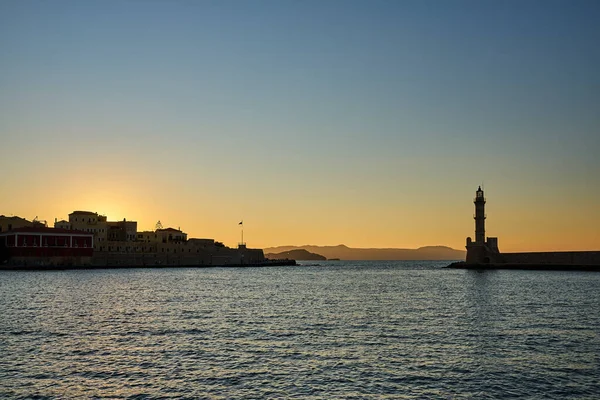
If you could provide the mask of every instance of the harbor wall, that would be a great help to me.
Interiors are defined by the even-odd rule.
[[[570,251],[548,252],[530,252],[508,253],[502,253],[483,245],[470,244],[467,248],[466,264],[508,264],[549,265],[600,265],[600,251]]]
[[[193,252],[181,252],[176,253],[152,252],[142,253],[120,252],[95,252],[93,258],[92,264],[99,267],[104,266],[117,266],[121,265],[140,266],[161,266],[194,265],[201,266],[224,265],[238,265],[259,263],[265,261],[262,249],[245,249],[215,248],[210,250],[202,249],[197,249]]]
[[[166,244],[139,246],[139,243],[111,242],[111,251],[94,251],[92,247],[32,247],[7,247],[0,239],[0,270],[2,266],[13,267],[60,267],[87,266],[99,268],[105,267],[142,266],[216,266],[239,265],[253,265],[265,263],[264,253],[262,249],[230,248],[223,246],[203,246],[204,242],[198,242]]]
[[[538,252],[516,253],[501,253],[501,262],[509,264],[550,264],[573,265],[600,265],[600,251],[576,251],[572,252]]]
[[[52,256],[48,257],[44,256],[14,256],[1,265],[14,266],[32,266],[39,267],[64,266],[66,267],[78,265],[83,266],[88,266],[92,265],[92,256]]]

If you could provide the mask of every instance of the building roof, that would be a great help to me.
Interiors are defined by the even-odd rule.
[[[171,228],[165,228],[163,229],[158,229],[155,231],[160,232],[174,232],[183,233],[182,231],[177,229]]]
[[[68,215],[72,215],[76,214],[80,215],[90,215],[97,216],[98,214],[94,212],[88,211],[74,211]]]
[[[86,235],[93,236],[93,233],[86,232],[79,230],[64,229],[60,228],[40,227],[19,227],[21,228],[16,228],[9,231],[3,232],[3,234],[19,233],[42,234],[69,234]]]
[[[10,216],[0,215],[0,218],[12,219],[13,220],[17,219],[23,221],[30,222],[32,222],[28,220],[17,216]]]
[[[125,224],[137,224],[137,221],[122,219],[124,220],[116,221],[107,221],[108,226],[109,225],[113,225],[115,226]]]

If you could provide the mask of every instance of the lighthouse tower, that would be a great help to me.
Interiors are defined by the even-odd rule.
[[[486,201],[484,195],[484,193],[480,186],[476,192],[476,196],[474,200],[475,208],[475,213],[474,217],[475,221],[475,243],[482,245],[485,243],[485,221],[486,217],[485,210],[485,205]]]
[[[466,245],[467,251],[466,262],[472,264],[497,262],[500,260],[500,256],[498,246],[498,237],[488,237],[486,241],[485,230],[485,219],[486,221],[485,207],[486,201],[483,190],[479,187],[474,198],[475,210],[474,218],[475,222],[475,239],[474,241],[468,236]]]

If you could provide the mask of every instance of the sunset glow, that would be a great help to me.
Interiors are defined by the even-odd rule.
[[[244,237],[249,247],[305,244],[411,248],[440,244],[463,250],[466,236],[473,236],[473,195],[483,182],[488,200],[486,234],[497,237],[502,251],[600,250],[600,125],[598,120],[600,52],[599,6],[594,2],[485,2],[146,2],[9,1],[0,3],[0,145],[0,214],[47,220],[64,219],[74,210],[95,211],[113,220],[136,220],[139,230],[152,230],[159,219],[165,227],[179,227],[191,237],[213,238],[234,247],[240,239],[239,220],[244,220]]]

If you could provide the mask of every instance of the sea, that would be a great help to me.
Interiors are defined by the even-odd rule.
[[[318,261],[283,267],[241,268],[193,268],[0,272],[0,399],[478,399],[600,399],[600,273],[547,271],[477,271],[442,269],[451,261]]]

